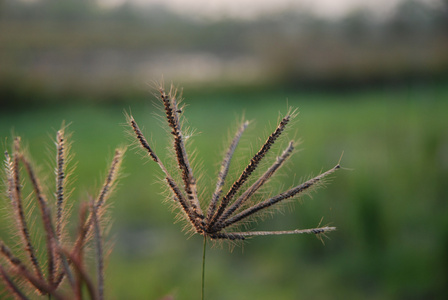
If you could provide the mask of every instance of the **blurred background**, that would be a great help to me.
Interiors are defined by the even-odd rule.
[[[444,299],[448,296],[448,123],[448,0],[340,1],[247,0],[231,1],[127,0],[1,0],[0,5],[0,135],[3,149],[9,148],[13,134],[22,136],[52,191],[52,164],[54,135],[64,121],[70,123],[76,166],[72,199],[76,203],[97,191],[115,147],[129,144],[124,113],[131,111],[163,160],[170,161],[164,150],[170,145],[154,96],[156,81],[183,87],[186,107],[183,113],[189,127],[196,129],[193,144],[202,175],[200,184],[206,196],[212,192],[222,155],[232,133],[242,116],[254,121],[239,149],[242,153],[232,166],[231,176],[236,177],[248,160],[275,127],[280,113],[286,113],[288,105],[298,108],[300,113],[289,135],[304,141],[271,188],[275,193],[335,165],[344,151],[342,165],[350,169],[338,171],[326,188],[287,207],[283,212],[249,227],[256,230],[280,230],[315,227],[321,222],[339,228],[322,243],[313,236],[257,237],[231,251],[226,244],[209,249],[207,255],[206,294],[209,299]],[[111,238],[115,244],[108,265],[106,283],[107,299],[160,299],[167,294],[179,299],[198,299],[200,294],[202,237],[184,235],[182,222],[173,223],[175,215],[163,200],[159,169],[130,147],[124,163],[124,175],[113,198]],[[0,237],[13,243],[0,218]],[[271,161],[280,150],[273,150]]]

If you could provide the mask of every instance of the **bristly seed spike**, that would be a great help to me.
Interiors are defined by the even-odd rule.
[[[270,135],[259,151],[253,156],[248,165],[241,174],[240,176],[234,183],[227,194],[223,198],[219,206],[217,211],[212,218],[210,224],[208,224],[207,230],[210,230],[214,226],[216,222],[221,216],[233,197],[257,167],[260,162],[261,161],[284,130],[286,126],[289,122],[292,116],[286,115],[281,121],[274,132]]]
[[[194,227],[197,232],[202,232],[202,224],[199,224],[197,218],[193,215],[191,206],[182,193],[180,189],[164,165],[150,146],[137,124],[133,117],[129,117],[129,122],[140,144],[146,151],[153,161],[154,161],[158,164],[165,176],[167,184],[174,195],[176,200],[180,205],[185,214]]]
[[[268,199],[253,206],[230,218],[223,222],[222,228],[227,227],[251,215],[256,213],[261,210],[267,208],[276,204],[282,201],[293,197],[297,195],[306,191],[321,181],[325,177],[331,174],[336,170],[341,167],[337,164],[335,167],[299,185],[278,195]]]
[[[216,210],[218,200],[222,193],[222,189],[223,187],[228,173],[231,160],[242,135],[250,123],[246,120],[240,127],[231,143],[227,152],[224,157],[218,176],[218,180],[215,191],[212,197],[207,213],[207,218],[206,223],[210,223],[213,216]]]
[[[104,227],[106,221],[104,217],[105,207],[105,202],[114,188],[123,154],[125,149],[117,149],[106,179],[99,195],[92,204],[92,221],[95,233],[93,239],[97,244],[97,264],[99,276],[95,282],[87,272],[88,266],[83,254],[88,236],[89,227],[86,222],[89,218],[81,203],[81,218],[79,233],[75,241],[61,241],[65,225],[68,208],[64,204],[66,198],[64,183],[66,176],[65,167],[68,159],[66,150],[69,146],[64,139],[64,122],[62,128],[56,134],[56,166],[55,170],[56,186],[54,193],[56,200],[53,204],[48,198],[41,185],[41,179],[26,151],[22,150],[19,137],[14,139],[11,156],[6,150],[4,166],[6,193],[10,200],[10,208],[17,223],[17,232],[22,241],[22,252],[15,256],[0,238],[0,281],[9,291],[11,296],[18,299],[27,299],[39,295],[58,300],[83,298],[83,284],[87,285],[87,290],[90,295],[90,299],[103,299],[102,271],[103,267],[102,258],[101,231]],[[23,191],[21,175],[22,171],[31,187],[29,198],[35,197],[37,204],[30,200],[26,207],[22,198]],[[28,219],[34,220],[38,214],[41,218],[36,234],[33,238],[27,224]],[[32,241],[43,240],[44,247],[34,248]],[[59,286],[66,277],[71,291]],[[42,266],[47,268],[46,272],[42,271],[40,261],[37,257],[43,260]],[[40,209],[37,213],[33,213],[34,206]],[[43,253],[37,256],[38,249]],[[55,208],[53,216],[51,208]],[[74,271],[79,275],[74,277]],[[19,170],[22,166],[24,171]],[[68,245],[72,245],[70,250]]]
[[[174,148],[179,168],[181,171],[183,181],[188,200],[196,219],[200,219],[199,222],[204,218],[198,198],[196,179],[194,178],[185,147],[184,138],[181,129],[177,104],[175,97],[176,89],[172,87],[168,96],[162,88],[160,91],[161,95],[161,99],[165,108],[165,112],[170,129],[171,127],[171,132],[174,138]]]
[[[232,241],[245,239],[254,236],[293,234],[312,234],[319,235],[335,230],[335,227],[320,227],[308,229],[300,229],[285,231],[261,231],[235,232],[227,228],[240,224],[248,218],[281,202],[307,192],[322,183],[324,178],[341,168],[339,163],[331,169],[301,184],[275,196],[254,204],[243,210],[246,205],[262,186],[267,183],[274,174],[291,155],[294,149],[294,142],[290,141],[288,145],[272,165],[250,186],[244,191],[240,191],[288,125],[293,117],[297,115],[296,110],[289,109],[288,114],[281,119],[273,133],[269,136],[258,152],[253,156],[236,181],[231,184],[227,193],[222,195],[223,189],[229,170],[230,163],[241,137],[249,123],[244,121],[238,129],[225,154],[218,175],[217,182],[205,215],[203,214],[199,202],[195,178],[192,171],[185,146],[186,137],[182,133],[179,115],[183,110],[176,101],[176,89],[172,86],[168,94],[164,91],[163,84],[159,87],[159,95],[173,140],[173,147],[182,181],[184,190],[182,191],[178,185],[146,141],[133,117],[129,115],[128,120],[140,145],[159,166],[163,171],[167,185],[174,195],[174,199],[180,206],[187,219],[197,232],[207,238],[216,239],[224,239]]]
[[[265,184],[282,165],[291,154],[294,148],[292,140],[288,146],[269,169],[250,187],[229,207],[221,217],[215,225],[218,230],[222,222],[229,218],[238,208],[258,190],[261,186]]]

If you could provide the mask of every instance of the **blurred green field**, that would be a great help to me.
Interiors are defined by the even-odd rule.
[[[416,86],[347,92],[252,91],[245,93],[184,93],[188,126],[197,129],[193,144],[197,152],[197,161],[203,164],[203,182],[212,187],[229,134],[243,114],[254,121],[239,150],[252,154],[275,126],[279,113],[285,113],[288,105],[299,108],[300,113],[289,135],[301,139],[300,152],[296,153],[275,182],[287,187],[309,176],[334,166],[343,152],[342,165],[350,169],[338,172],[327,187],[280,213],[252,226],[258,229],[291,229],[317,226],[323,216],[323,222],[339,228],[325,240],[325,246],[313,236],[288,236],[255,238],[230,252],[226,244],[209,250],[207,254],[206,295],[208,299],[445,299],[448,293],[448,208],[446,186],[448,179],[448,90],[446,86],[420,85]],[[113,198],[112,217],[114,221],[110,234],[115,245],[108,265],[106,282],[108,299],[158,299],[166,295],[174,295],[175,299],[198,299],[200,294],[202,237],[189,237],[181,231],[183,224],[173,222],[175,216],[163,202],[157,165],[144,159],[130,146],[125,159],[123,177]],[[28,144],[33,159],[40,165],[52,184],[50,163],[53,135],[64,120],[70,125],[76,164],[75,199],[86,199],[86,192],[94,193],[101,183],[101,178],[116,146],[129,144],[124,112],[130,110],[154,145],[155,151],[166,161],[165,148],[169,145],[163,125],[154,113],[161,114],[154,104],[155,100],[149,95],[147,101],[118,102],[113,105],[84,101],[48,106],[2,110],[0,114],[0,134],[3,148],[10,146],[12,130]],[[244,156],[234,166],[233,175],[244,167]],[[1,228],[0,237],[5,238],[8,233]]]

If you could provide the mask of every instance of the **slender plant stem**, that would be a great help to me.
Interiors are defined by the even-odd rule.
[[[205,235],[204,234],[203,250],[202,267],[202,295],[201,299],[204,300],[204,296],[205,282],[205,265],[206,249],[206,245],[207,239]]]

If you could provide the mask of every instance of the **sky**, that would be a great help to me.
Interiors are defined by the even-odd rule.
[[[338,18],[355,9],[364,8],[379,15],[390,14],[394,7],[404,0],[98,0],[103,6],[116,6],[128,2],[140,5],[159,5],[168,7],[171,10],[179,14],[217,19],[224,17],[240,18],[245,19],[253,19],[260,15],[278,11],[290,10],[301,10],[310,11],[319,16],[330,18]],[[420,0],[423,1],[434,1],[432,0]]]

